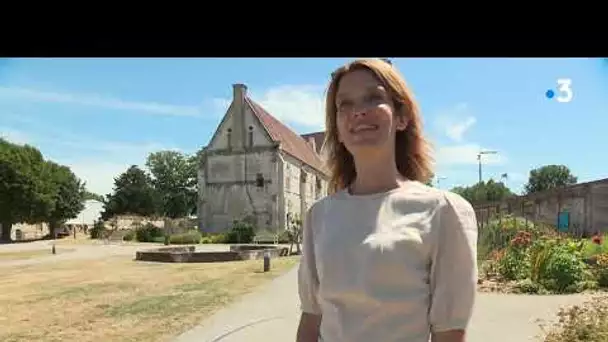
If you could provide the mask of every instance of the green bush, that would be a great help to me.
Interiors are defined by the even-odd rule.
[[[135,232],[134,230],[130,230],[124,235],[123,240],[126,241],[131,241],[135,239]]]
[[[202,238],[202,234],[198,231],[196,230],[192,230],[185,233],[179,234],[171,235],[169,240],[170,244],[196,244],[200,243]]]
[[[164,243],[164,231],[160,228],[157,227],[150,223],[144,224],[144,226],[137,228],[135,235],[138,242],[157,242]]]
[[[90,235],[92,239],[99,239],[103,238],[107,230],[104,225],[105,224],[101,221],[95,221],[95,222],[93,226],[90,230]]]
[[[531,267],[529,257],[528,259],[530,245],[532,244],[532,234],[525,231],[518,231],[510,241],[504,253],[498,263],[498,270],[502,277],[508,280],[522,280],[530,277]]]
[[[480,229],[478,241],[478,258],[481,260],[485,260],[492,251],[502,250],[508,247],[510,243],[520,231],[526,231],[531,233],[533,237],[542,235],[547,232],[547,227],[539,225],[535,225],[531,222],[519,217],[514,217],[510,215],[506,215],[501,219],[495,219],[490,221],[487,225]]]
[[[579,248],[574,241],[566,241],[564,242],[555,244],[552,246],[547,258],[546,263],[541,271],[539,282],[549,291],[560,293],[569,292],[579,292],[578,284],[584,281],[587,269],[587,265],[583,261]]]
[[[251,243],[255,235],[255,230],[254,226],[250,223],[243,221],[239,221],[235,220],[233,226],[230,231],[226,235],[226,243]]]
[[[584,239],[583,256],[586,258],[588,258],[602,254],[608,253],[608,232],[602,236],[596,235],[589,239]]]

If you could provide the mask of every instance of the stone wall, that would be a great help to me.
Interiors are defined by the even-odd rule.
[[[11,235],[11,239],[14,241],[19,240],[17,235],[19,230],[21,233],[21,240],[28,240],[39,239],[50,233],[49,232],[49,228],[47,223],[28,224],[26,223],[18,223],[12,225]]]
[[[315,201],[323,197],[327,194],[328,184],[326,176],[302,163],[288,155],[282,155],[284,162],[284,168],[283,172],[284,176],[284,204],[283,208],[285,217],[289,213],[296,214],[303,218],[306,212]]]
[[[231,227],[234,219],[243,218],[250,215],[256,217],[258,229],[270,229],[278,226],[278,200],[280,189],[278,178],[279,161],[276,150],[247,151],[249,152],[230,154],[209,154],[206,158],[206,170],[202,171],[207,175],[199,178],[203,185],[199,197],[199,214],[203,231],[218,232],[225,231]]]

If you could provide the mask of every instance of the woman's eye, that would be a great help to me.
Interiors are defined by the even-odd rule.
[[[343,101],[338,104],[338,108],[344,110],[342,109],[347,109],[351,107],[352,107],[352,103],[349,101]]]
[[[367,102],[373,103],[377,103],[382,101],[384,100],[382,96],[378,94],[371,94],[366,97]]]

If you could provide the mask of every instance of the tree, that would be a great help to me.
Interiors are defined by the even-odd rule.
[[[87,191],[85,191],[84,195],[84,199],[85,201],[90,200],[95,200],[101,202],[105,201],[104,200],[104,197],[101,195]]]
[[[425,183],[425,185],[432,187],[433,187],[433,184],[435,177],[434,173],[430,175],[430,176]]]
[[[531,170],[529,174],[529,178],[528,182],[525,186],[525,193],[530,194],[536,192],[544,191],[549,189],[559,187],[576,184],[578,179],[573,175],[568,167],[564,165],[554,165],[547,165]]]
[[[0,138],[0,224],[2,225],[1,240],[7,242],[11,241],[12,224],[21,222],[34,223],[44,221],[55,206],[54,199],[53,186],[50,181],[50,170],[47,166],[39,150],[29,145],[17,145]]]
[[[106,196],[104,203],[104,210],[101,215],[102,220],[106,220],[116,215],[127,214],[135,214],[145,216],[153,215],[158,213],[159,205],[159,199],[157,194],[152,185],[151,179],[147,173],[136,165],[132,165],[127,171],[115,178],[113,193]]]
[[[47,161],[46,166],[49,170],[49,180],[53,187],[52,195],[54,205],[45,220],[48,222],[50,235],[54,237],[56,228],[66,220],[76,217],[84,209],[85,193],[84,183],[73,173],[69,167],[57,164],[51,161]]]
[[[197,173],[198,159],[196,155],[188,156],[176,151],[160,151],[150,154],[147,159],[146,164],[152,175],[152,183],[160,197],[162,202],[162,214],[171,218],[177,218],[187,216],[193,214],[196,210],[197,186]]]
[[[497,182],[492,179],[485,182],[477,183],[474,185],[466,187],[455,187],[450,191],[457,193],[467,200],[472,203],[487,202],[500,201],[508,197],[513,195],[512,191],[502,182]]]

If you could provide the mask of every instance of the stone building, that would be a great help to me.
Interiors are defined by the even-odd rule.
[[[608,178],[599,180],[552,189],[524,196],[515,196],[500,202],[474,204],[478,220],[482,226],[492,218],[500,214],[510,213],[516,216],[522,217],[534,222],[539,222],[552,225],[563,231],[568,231],[581,234],[592,234],[596,232],[608,232]]]
[[[252,218],[258,230],[279,231],[286,227],[288,213],[303,216],[313,202],[327,194],[328,174],[321,156],[321,146],[323,139],[323,133],[313,133],[302,136],[297,134],[273,116],[248,96],[246,85],[236,83],[233,87],[233,100],[208,144],[202,151],[198,177],[199,190],[198,201],[199,229],[210,232],[219,232],[230,229],[235,219]]]

